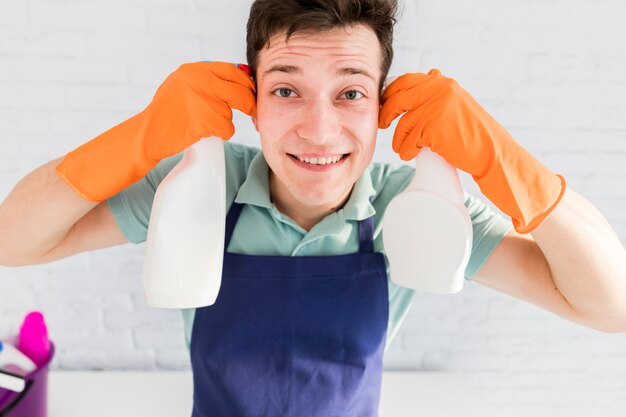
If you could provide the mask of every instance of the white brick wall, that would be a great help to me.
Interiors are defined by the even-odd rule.
[[[570,186],[591,200],[604,214],[626,243],[626,88],[626,2],[619,0],[584,1],[580,0],[407,0],[397,34],[393,74],[439,68],[469,90],[524,146],[555,171],[564,174]],[[4,198],[19,179],[39,165],[64,153],[143,109],[163,79],[182,62],[202,60],[245,61],[245,23],[250,0],[215,2],[207,0],[2,0],[0,8],[0,199]],[[449,296],[421,294],[386,358],[386,369],[452,370],[470,373],[478,390],[497,415],[550,417],[623,416],[626,403],[626,335],[607,335],[575,325],[537,308],[470,282],[460,294]],[[178,369],[188,367],[179,312],[154,310],[145,305],[140,285],[143,245],[127,245],[76,256],[47,265],[14,269],[0,268],[0,337],[11,334],[24,314],[32,308],[44,311],[59,351],[53,366],[66,369]],[[237,112],[235,142],[258,144],[252,124]],[[391,130],[380,136],[376,158],[397,161],[390,149]],[[469,176],[463,176],[464,185],[470,192],[479,193]]]

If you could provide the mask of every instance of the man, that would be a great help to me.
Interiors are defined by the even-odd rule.
[[[222,286],[216,305],[183,312],[194,377],[194,416],[280,415],[284,416],[377,415],[384,348],[389,344],[408,310],[414,292],[389,282],[380,225],[387,203],[409,184],[414,171],[411,167],[371,163],[378,127],[385,128],[401,113],[392,147],[407,161],[426,145],[457,167],[472,174],[486,196],[511,217],[515,229],[472,196],[465,196],[474,229],[474,247],[465,277],[537,305],[574,322],[609,333],[626,331],[626,315],[622,300],[626,290],[626,261],[623,247],[606,221],[592,205],[565,185],[565,181],[526,152],[462,88],[438,71],[403,75],[381,92],[392,58],[391,40],[396,5],[394,0],[289,1],[258,0],[252,5],[248,26],[248,57],[252,78],[234,65],[216,62],[183,65],[162,83],[149,106],[141,113],[106,132],[60,159],[54,160],[24,177],[0,207],[1,263],[14,266],[48,262],[80,252],[145,239],[154,190],[181,157],[179,153],[201,137],[214,135],[227,139],[235,132],[231,120],[233,107],[251,116],[259,133],[262,151],[226,142],[228,226]]]

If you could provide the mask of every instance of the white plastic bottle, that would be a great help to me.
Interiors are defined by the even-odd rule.
[[[385,213],[383,223],[383,240],[387,257],[389,259],[391,280],[400,286],[428,292],[454,294],[463,288],[464,274],[471,252],[473,232],[471,220],[464,204],[464,195],[456,169],[441,157],[426,147],[415,157],[416,170],[414,178],[405,190],[391,201]]]
[[[185,150],[182,158],[159,185],[154,198],[148,231],[142,281],[147,302],[150,306],[165,308],[193,308],[211,305],[215,303],[221,284],[224,243],[225,215],[225,165],[223,139],[215,137],[201,139]]]
[[[24,376],[34,371],[37,367],[35,363],[20,351],[10,344],[5,342],[0,341],[0,388],[10,390],[16,392],[22,392],[25,386]]]

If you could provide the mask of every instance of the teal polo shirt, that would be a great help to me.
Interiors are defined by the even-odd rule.
[[[407,164],[371,163],[356,183],[347,203],[339,210],[328,215],[308,232],[278,210],[271,201],[269,187],[269,168],[259,148],[225,142],[226,182],[226,200],[228,209],[234,201],[245,205],[242,211],[227,250],[233,253],[272,256],[321,256],[351,254],[359,251],[358,221],[374,216],[374,239],[375,251],[385,253],[381,232],[383,214],[388,203],[407,187],[414,175],[415,169]],[[107,200],[118,227],[131,243],[140,243],[146,240],[150,214],[155,192],[159,184],[182,157],[182,153],[163,160],[140,181]],[[473,229],[473,245],[469,262],[465,272],[465,280],[471,280],[510,228],[512,224],[472,195],[465,193],[464,200],[472,221]],[[395,284],[388,279],[389,297],[389,321],[385,351],[394,338],[414,299],[415,291]],[[195,309],[182,310],[187,348],[190,343]],[[388,278],[389,273],[389,262],[385,257]]]

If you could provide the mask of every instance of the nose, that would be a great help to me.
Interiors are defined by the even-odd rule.
[[[334,105],[333,100],[321,96],[310,97],[301,109],[297,131],[298,135],[303,139],[319,145],[329,143],[335,140],[339,137],[342,128],[341,123],[341,115],[340,110]]]

